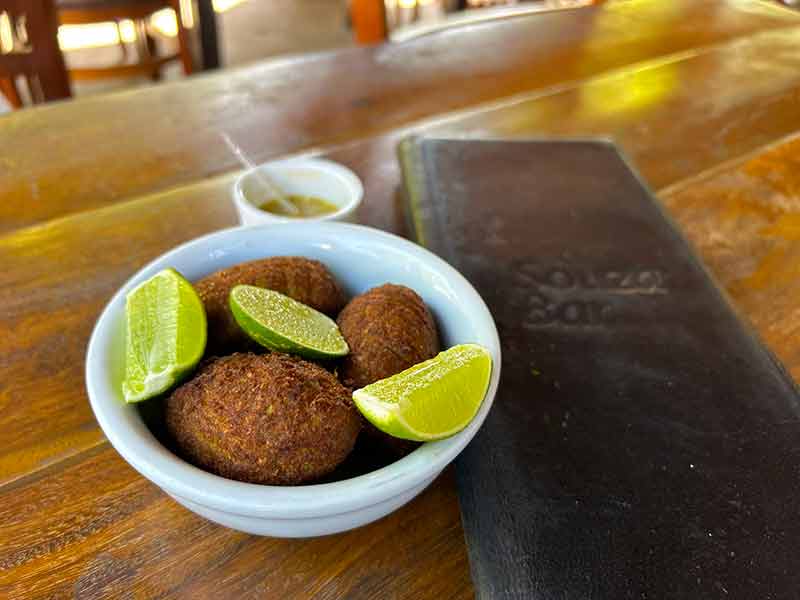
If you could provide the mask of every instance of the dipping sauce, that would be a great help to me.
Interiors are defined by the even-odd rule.
[[[330,214],[336,212],[340,207],[332,203],[317,197],[297,195],[288,195],[287,200],[297,208],[297,213],[291,213],[285,209],[284,205],[276,199],[272,199],[268,200],[259,206],[260,209],[280,216],[300,218],[307,218],[318,217]]]

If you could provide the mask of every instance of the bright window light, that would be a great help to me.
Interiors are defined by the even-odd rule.
[[[118,45],[120,41],[115,24],[110,22],[82,25],[64,25],[59,27],[58,38],[61,49],[65,51],[87,48]],[[178,32],[176,16],[172,9],[164,9],[153,14],[150,20],[150,26],[161,35],[167,37],[176,37]],[[136,38],[134,23],[128,19],[120,23],[120,30],[122,41],[126,43],[134,42]],[[192,3],[182,0],[180,4],[182,19],[187,28],[194,27],[194,16],[192,12]],[[224,13],[247,0],[213,0],[213,6],[216,13]],[[3,27],[2,16],[0,14],[0,49],[12,44],[4,39],[10,35],[10,27]]]

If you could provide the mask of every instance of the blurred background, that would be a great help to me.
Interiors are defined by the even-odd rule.
[[[77,97],[178,79],[211,68],[230,68],[272,57],[395,40],[399,41],[479,18],[502,18],[511,14],[593,4],[592,0],[546,0],[518,2],[514,0],[0,0],[0,108],[2,112],[64,97]],[[68,74],[68,90],[56,71],[65,69]],[[37,65],[31,65],[37,54],[41,55]],[[63,56],[62,67],[56,54]]]
[[[576,8],[601,3],[605,0],[0,0],[0,113],[38,103],[175,80],[204,70],[234,67],[273,57],[334,49],[361,44],[400,42],[445,28],[525,13]],[[800,0],[771,0],[796,7]],[[672,0],[663,0],[667,10]],[[621,0],[635,4],[639,0]]]
[[[301,52],[310,52],[345,46],[353,43],[352,35],[347,26],[347,2],[340,0],[213,0],[221,64],[225,66],[236,66],[272,56]],[[111,22],[82,25],[61,25],[58,32],[59,44],[65,54],[68,67],[98,63],[112,63],[119,57],[118,46],[120,34],[126,44],[135,43],[136,31],[132,20],[122,20],[119,29]],[[174,50],[177,46],[177,22],[174,10],[167,8],[154,13],[148,20],[149,29],[159,42]],[[180,1],[184,25],[191,29],[195,29],[197,17],[190,2]],[[180,76],[180,65],[173,64],[168,66],[167,73]]]

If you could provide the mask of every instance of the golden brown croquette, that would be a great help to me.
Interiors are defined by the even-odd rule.
[[[350,354],[344,358],[340,368],[341,379],[346,386],[356,389],[395,374],[436,355],[439,351],[438,335],[432,315],[422,300],[413,290],[400,285],[386,284],[367,291],[351,300],[338,316],[337,323],[350,348]]]
[[[352,449],[361,426],[361,419],[348,390],[330,373],[318,366],[298,358],[278,353],[261,355],[239,353],[207,362],[195,377],[175,390],[166,402],[166,426],[184,458],[196,466],[230,479],[261,484],[290,485],[311,481],[330,472],[345,459]]]
[[[343,359],[339,371],[340,378],[346,386],[356,389],[398,373],[418,363],[433,357],[439,352],[439,339],[432,315],[422,300],[413,290],[400,285],[384,284],[354,298],[339,315],[337,322],[341,332],[350,347],[350,354]],[[394,458],[405,455],[417,447],[417,443],[391,437],[365,422],[363,446],[376,452],[387,453]]]
[[[222,354],[232,350],[239,350],[249,346],[249,340],[237,324],[229,308],[228,300],[231,289],[238,284],[252,285],[277,291],[330,316],[335,316],[345,304],[345,298],[339,285],[325,266],[318,261],[301,257],[273,257],[243,263],[218,271],[195,282],[194,286],[205,307],[208,324],[208,354]]]

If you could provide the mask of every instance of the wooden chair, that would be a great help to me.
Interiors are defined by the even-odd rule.
[[[173,60],[180,59],[184,72],[188,75],[194,71],[194,67],[188,32],[181,19],[180,0],[56,0],[60,23],[66,25],[106,22],[118,23],[123,20],[132,20],[136,28],[136,48],[138,61],[102,67],[85,67],[70,69],[70,75],[75,80],[92,80],[113,77],[147,76],[153,79],[159,79],[161,69],[165,64]],[[169,7],[175,11],[178,27],[178,39],[179,51],[175,54],[159,54],[156,41],[147,30],[147,21],[155,12]],[[123,61],[127,58],[124,44],[123,47]]]
[[[22,100],[18,83],[24,82],[34,103],[66,98],[71,96],[69,80],[62,54],[59,48],[57,39],[58,19],[51,0],[0,0],[0,14],[4,14],[10,21],[12,32],[12,48],[0,49],[0,89],[13,108],[22,107]]]

